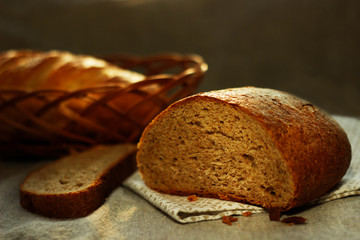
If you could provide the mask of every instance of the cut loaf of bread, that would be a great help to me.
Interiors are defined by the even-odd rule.
[[[61,218],[74,218],[86,216],[103,204],[107,196],[127,177],[136,169],[135,154],[136,150],[136,146],[132,144],[118,144],[120,145],[98,146],[83,152],[74,154],[49,163],[41,168],[30,173],[23,182],[20,187],[20,202],[23,207],[28,210],[48,217]]]
[[[143,133],[138,146],[137,160],[139,169],[146,184],[151,188],[164,193],[183,195],[195,195],[252,203],[270,209],[279,209],[285,211],[304,204],[321,196],[337,184],[346,172],[351,160],[351,146],[343,129],[327,114],[310,103],[289,94],[275,90],[250,87],[229,89],[197,94],[176,102],[161,113],[150,123]]]

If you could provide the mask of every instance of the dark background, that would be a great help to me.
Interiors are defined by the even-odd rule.
[[[360,0],[304,0],[300,1],[288,0],[235,0],[231,1],[209,0],[111,0],[80,0],[64,1],[46,0],[38,1],[0,0],[0,51],[9,49],[28,48],[44,50],[56,49],[88,54],[134,53],[144,55],[167,52],[196,53],[204,57],[210,68],[199,90],[203,91],[249,85],[284,90],[311,101],[332,114],[340,114],[360,117]]]

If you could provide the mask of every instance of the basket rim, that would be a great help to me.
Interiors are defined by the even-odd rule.
[[[171,60],[176,63],[181,62],[185,62],[192,63],[193,66],[186,67],[180,72],[176,74],[165,74],[163,73],[151,75],[143,75],[146,77],[142,80],[134,83],[129,84],[126,88],[133,88],[131,86],[138,87],[146,85],[149,85],[153,82],[176,77],[179,76],[186,75],[191,73],[195,73],[203,75],[208,71],[208,65],[200,55],[194,54],[166,53],[162,53],[156,54],[142,56],[133,54],[120,54],[102,55],[94,56],[106,61],[111,64],[116,65],[112,62],[119,61],[134,62],[134,64],[140,62],[144,64],[152,63],[156,61],[167,61]],[[69,90],[58,88],[37,89],[31,90],[25,87],[0,87],[0,93],[5,94],[35,94],[33,95],[44,93],[65,94],[81,94],[82,91],[87,90],[94,90],[111,89],[116,88],[116,84],[102,83],[104,84],[98,84],[95,86],[85,87],[81,87],[77,89],[73,90]],[[119,67],[126,69],[125,67]],[[0,107],[2,106],[0,101]],[[133,71],[137,73],[139,72]]]

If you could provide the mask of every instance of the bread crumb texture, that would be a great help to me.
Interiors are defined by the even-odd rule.
[[[60,194],[80,191],[88,188],[96,182],[110,168],[118,161],[122,159],[120,157],[122,151],[125,155],[132,151],[133,145],[122,145],[117,147],[111,147],[101,146],[80,154],[76,154],[76,157],[71,155],[63,158],[59,161],[55,161],[36,171],[30,175],[22,185],[22,189],[31,192],[39,194]]]

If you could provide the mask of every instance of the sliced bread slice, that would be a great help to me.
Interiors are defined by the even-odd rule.
[[[134,159],[134,155],[136,151],[136,146],[132,144],[118,144],[120,145],[97,146],[86,151],[70,155],[50,163],[30,173],[23,182],[20,187],[20,200],[21,206],[28,210],[48,217],[61,218],[73,218],[82,217],[87,215],[94,211],[104,203],[107,196],[127,177],[136,169],[136,164]]]

